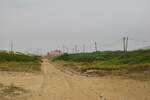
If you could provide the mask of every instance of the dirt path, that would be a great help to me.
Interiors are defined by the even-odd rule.
[[[46,60],[45,59],[42,65],[42,74],[40,75],[29,75],[28,77],[24,75],[23,79],[22,80],[21,76],[15,76],[12,80],[11,76],[3,75],[0,76],[0,80],[4,83],[12,83],[18,86],[22,87],[31,91],[31,95],[26,97],[22,96],[15,98],[15,100],[149,100],[150,98],[150,82],[148,81],[141,81],[125,79],[110,78],[102,77],[104,78],[98,77],[87,77],[83,76],[66,74],[67,73],[62,72]],[[7,78],[9,80],[7,80],[3,78]],[[16,80],[13,79],[17,78],[16,79]]]

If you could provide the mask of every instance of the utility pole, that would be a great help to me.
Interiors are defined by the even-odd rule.
[[[11,51],[10,51],[12,55],[13,53],[13,42],[11,40],[11,49],[10,47]]]
[[[97,42],[95,42],[95,50],[97,53]]]
[[[123,46],[124,52],[127,52],[128,50],[128,37],[123,37]]]
[[[13,43],[11,41],[11,52],[13,52]]]
[[[128,50],[128,37],[126,37],[126,53]]]
[[[126,52],[126,45],[125,47],[126,43],[126,37],[123,37],[123,48],[124,50],[122,51]]]

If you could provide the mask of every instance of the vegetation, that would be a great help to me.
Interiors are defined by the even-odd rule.
[[[40,57],[31,55],[26,55],[22,53],[18,53],[16,54],[10,53],[3,51],[1,52],[0,53],[0,62],[8,62],[12,61],[21,62],[35,62],[40,60]]]
[[[109,74],[111,73],[120,75],[123,74],[138,73],[142,73],[141,75],[145,76],[143,77],[148,77],[150,80],[150,50],[137,50],[135,51],[130,51],[126,53],[125,53],[121,51],[108,51],[100,52],[86,53],[70,54],[66,54],[56,57],[53,61],[61,62],[63,65],[63,67],[68,67],[72,68],[76,70],[84,73],[90,70],[98,70],[99,72],[99,74]],[[142,74],[144,73],[145,75]],[[62,62],[63,60],[63,64]],[[98,73],[97,71],[96,73]]]
[[[65,54],[55,58],[54,61],[57,60],[71,61],[76,62],[88,62],[92,63],[90,62],[100,61],[105,63],[106,64],[113,64],[117,65],[124,64],[134,64],[149,63],[150,61],[150,50],[138,50],[136,51],[132,51],[125,53],[121,51],[108,51],[100,52],[86,53],[70,54]]]
[[[20,71],[29,72],[40,71],[41,59],[39,56],[30,55],[26,55],[22,53],[15,53],[17,54],[4,51],[1,51],[0,54],[0,70],[3,71]]]

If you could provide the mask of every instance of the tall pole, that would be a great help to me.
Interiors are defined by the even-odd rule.
[[[126,42],[126,37],[123,37],[123,48],[124,50],[122,51],[126,52],[126,45],[125,47],[126,43],[125,40]]]
[[[13,42],[11,40],[11,53],[13,53]]]
[[[95,42],[95,50],[97,53],[97,42]]]
[[[126,53],[128,50],[128,37],[126,37]]]

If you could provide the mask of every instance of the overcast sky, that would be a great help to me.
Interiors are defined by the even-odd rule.
[[[122,49],[122,36],[129,36],[130,39],[133,39],[137,41],[129,40],[129,48],[134,49],[150,45],[150,42],[143,42],[149,40],[150,40],[150,0],[0,0],[0,49],[10,49],[10,44],[12,40],[14,45],[15,50],[35,52],[38,49],[43,52],[49,50],[58,49],[63,47],[61,46],[68,47],[70,51],[76,44],[81,48],[84,43],[86,46],[86,50],[93,50],[94,46],[94,41],[97,41],[100,50],[109,50]]]

